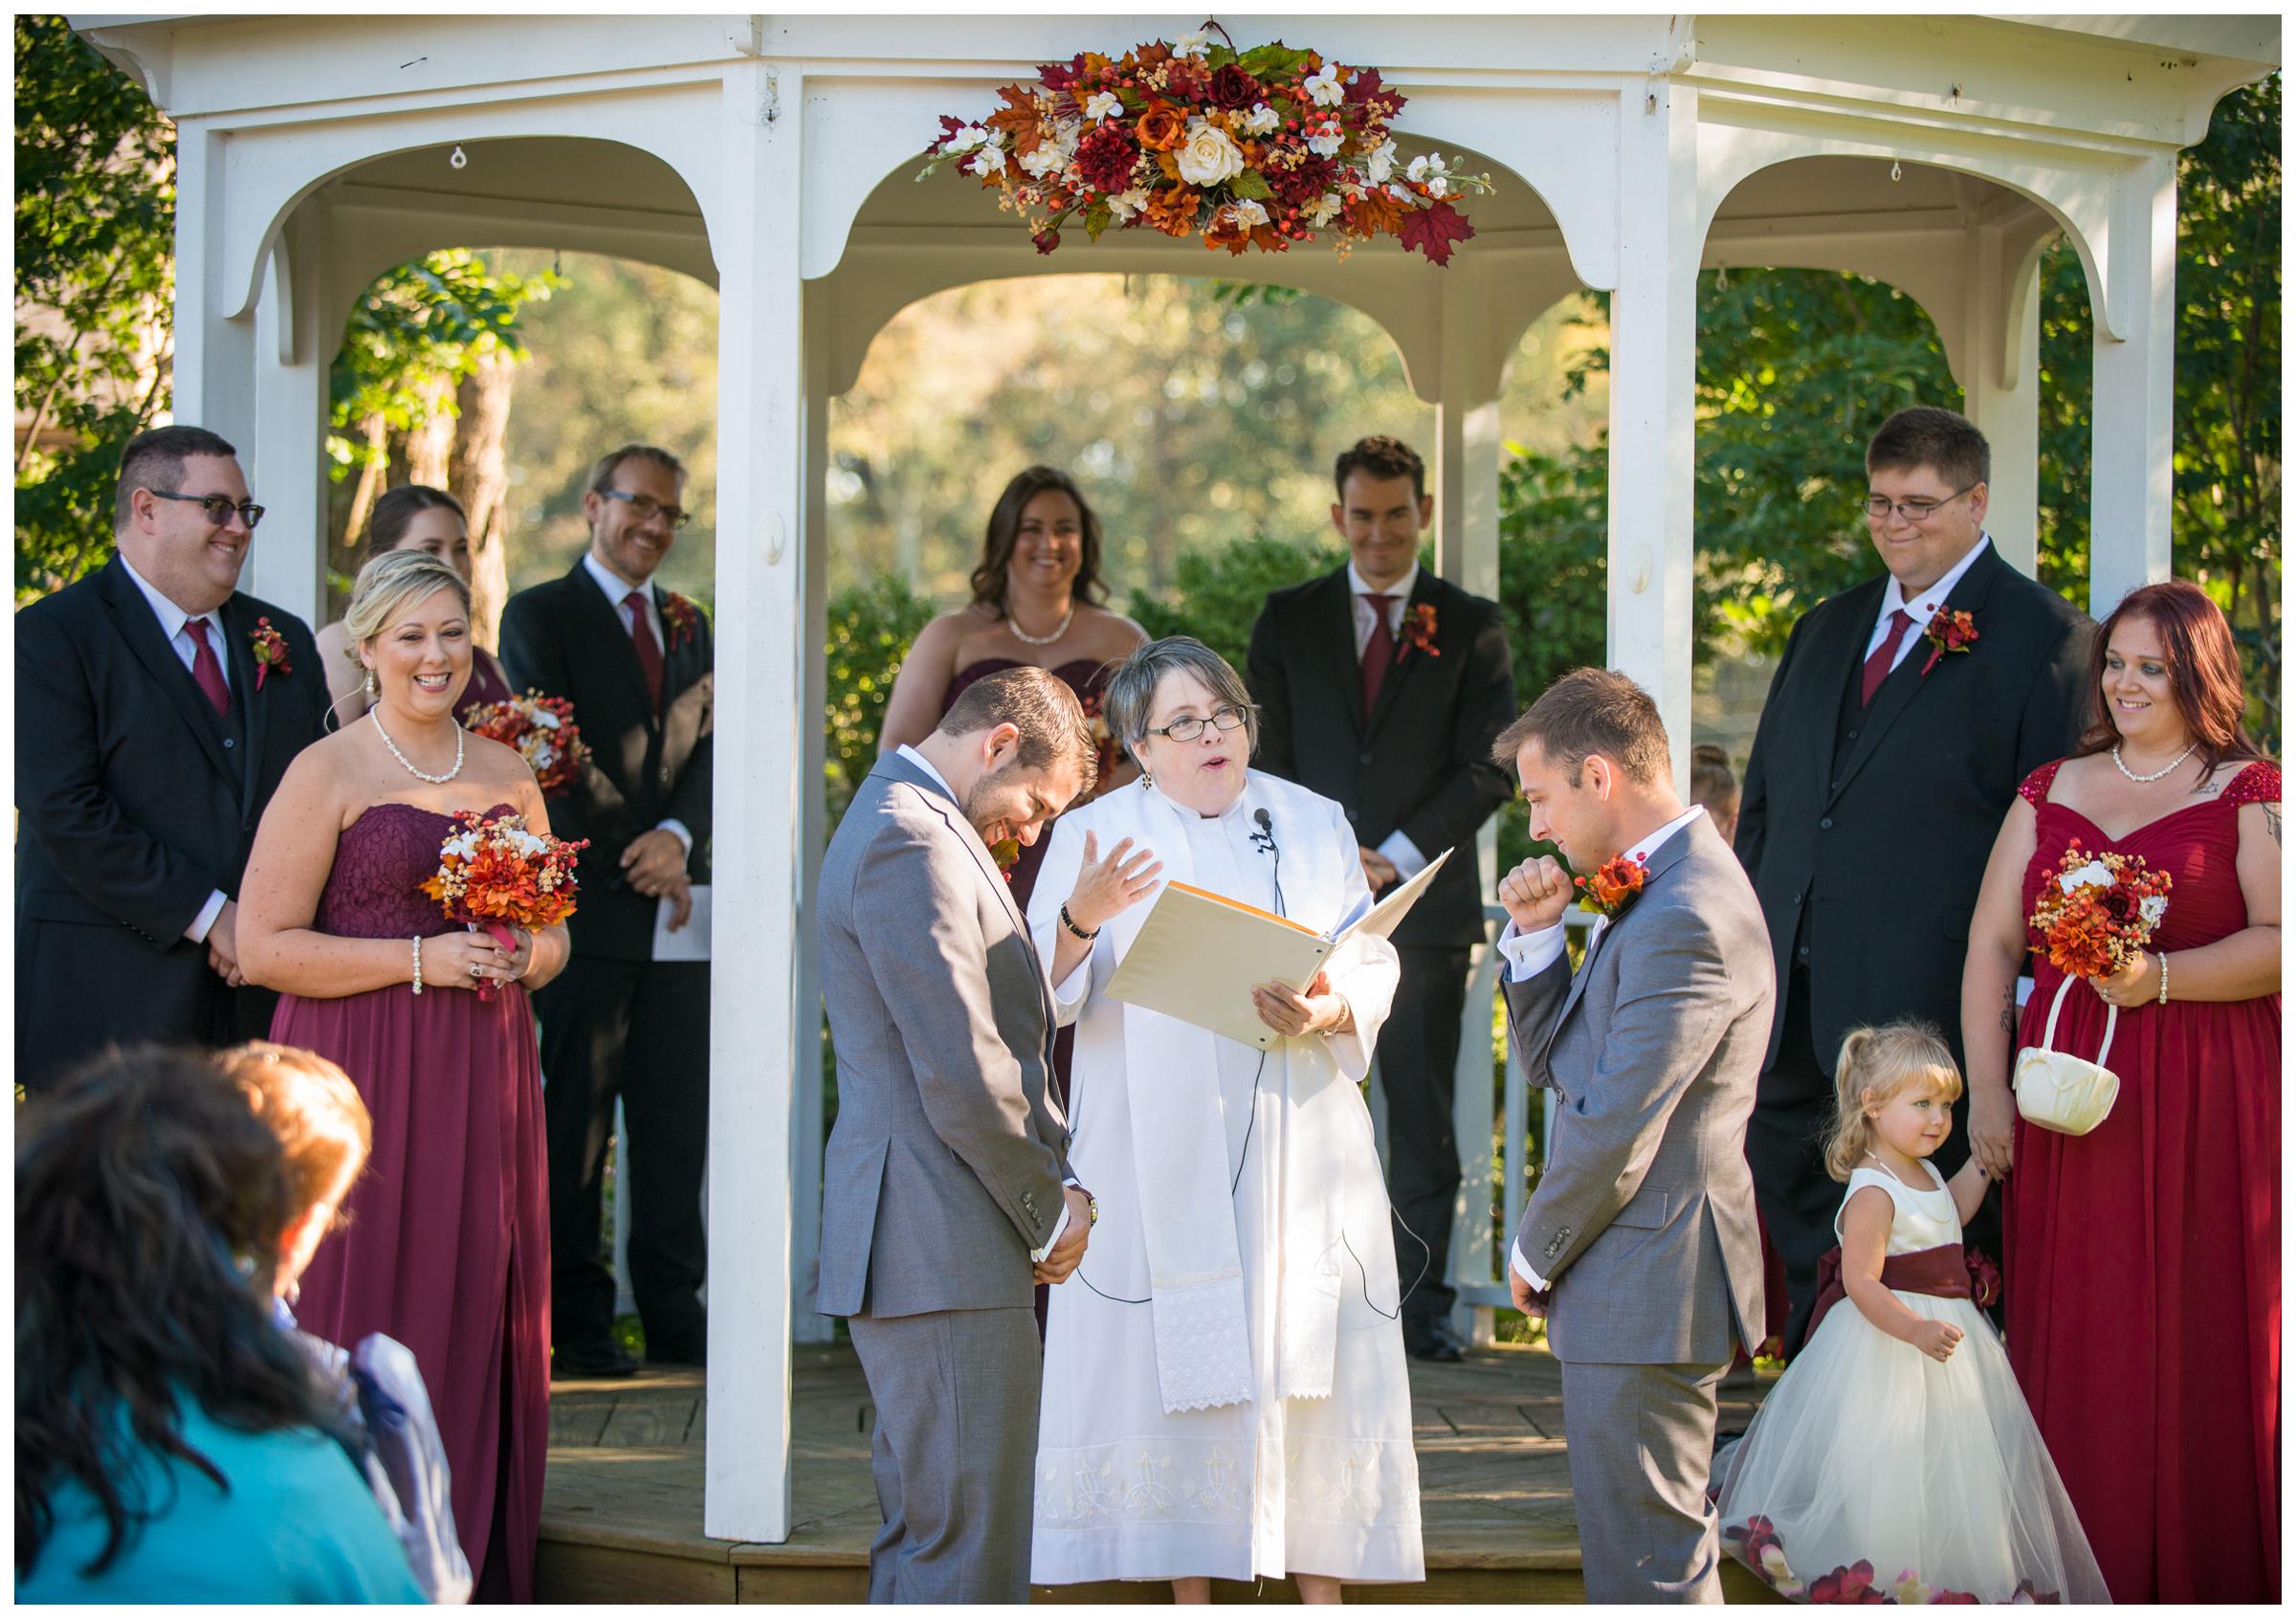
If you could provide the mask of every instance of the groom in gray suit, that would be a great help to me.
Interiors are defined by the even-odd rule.
[[[1672,786],[1668,740],[1653,701],[1623,675],[1583,668],[1561,677],[1495,743],[1496,757],[1517,769],[1534,837],[1555,841],[1587,887],[1579,891],[1551,856],[1523,862],[1498,885],[1512,922],[1502,940],[1512,1047],[1532,1083],[1557,1091],[1553,1140],[1514,1242],[1510,1280],[1517,1307],[1546,1316],[1549,1342],[1562,1367],[1565,1422],[1587,1597],[1592,1602],[1721,1601],[1716,1526],[1706,1497],[1720,1382],[1738,1342],[1761,1341],[1762,1268],[1744,1138],[1770,1033],[1775,978],[1761,911],[1736,858],[1699,808],[1685,809]],[[1602,912],[1576,975],[1563,949],[1563,912],[1584,891]]]
[[[872,1464],[884,1524],[871,1550],[872,1602],[1026,1602],[1042,1359],[1032,1308],[1034,1281],[1061,1282],[1081,1260],[1093,1213],[1090,1196],[1068,1176],[1066,1124],[1049,1096],[1050,1008],[1041,965],[990,847],[1007,838],[1026,844],[1093,781],[1094,746],[1075,695],[1046,670],[1024,667],[984,677],[964,692],[931,737],[879,759],[840,823],[824,862],[817,909],[824,988],[837,1062],[839,1113],[827,1148],[818,1308],[846,1318],[878,1411]]]

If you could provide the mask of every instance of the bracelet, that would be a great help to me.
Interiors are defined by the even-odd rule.
[[[418,996],[423,992],[423,976],[420,950],[422,940],[420,936],[413,936],[410,941],[412,951],[412,993]]]
[[[2168,953],[2162,951],[2158,956],[2160,971],[2160,978],[2157,1004],[2163,1007],[2168,1003],[2169,994]]]
[[[1075,922],[1065,900],[1060,908],[1059,919],[1065,928],[1078,940],[1088,942],[1095,939],[1100,930],[1096,928],[1089,932],[1083,929]]]

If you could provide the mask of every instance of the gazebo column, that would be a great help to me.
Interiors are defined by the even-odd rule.
[[[795,1105],[792,1201],[792,1337],[797,1342],[827,1342],[834,1340],[834,1322],[817,1310],[824,1138],[823,1021],[818,942],[814,922],[821,859],[829,832],[826,798],[826,611],[828,561],[825,476],[828,467],[829,348],[825,325],[808,297],[804,397],[804,591],[801,680],[797,739],[801,754],[799,787],[799,923],[793,944],[797,965],[793,1032]]]
[[[802,702],[806,682],[806,355],[800,227],[805,118],[760,119],[759,107],[805,105],[800,74],[788,64],[751,58],[727,67],[720,102],[720,181],[707,221],[720,281],[717,682],[730,698],[716,719],[714,823],[730,834],[714,844],[714,984],[711,1034],[710,1324],[703,1533],[723,1540],[784,1541],[789,1533],[792,1126],[800,1012],[795,992],[801,859]]]
[[[2094,322],[2090,612],[2100,620],[2130,589],[2171,574],[2175,233],[2175,161],[2173,153],[2146,159],[2118,182],[2108,245],[2107,307]]]
[[[1969,300],[1973,337],[1965,390],[1966,412],[1990,442],[1992,464],[1986,527],[2004,559],[2029,576],[2037,575],[2039,414],[2039,261],[2024,270],[2020,296],[2012,296],[2014,265],[2003,265],[2004,244],[1999,227],[1981,227],[1973,233],[1977,248]]]
[[[253,433],[240,442],[252,494],[267,508],[243,586],[254,594],[298,615],[315,629],[324,621],[326,601],[327,484],[323,448],[331,347],[319,342],[317,310],[321,277],[315,204],[307,203],[289,219],[271,254],[254,317]]]
[[[1611,311],[1612,349],[1608,486],[1608,662],[1651,693],[1668,728],[1677,783],[1687,783],[1691,713],[1696,281],[1701,253],[1696,206],[1697,88],[1655,78],[1623,99],[1621,143],[1621,242]]]
[[[227,318],[241,305],[243,292],[219,284],[228,214],[221,157],[226,134],[188,120],[179,125],[177,148],[176,300],[172,364],[174,422],[215,431],[247,455],[252,453],[254,419],[253,372],[254,326],[254,317]]]

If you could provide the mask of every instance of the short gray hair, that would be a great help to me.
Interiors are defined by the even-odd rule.
[[[1113,672],[1103,691],[1103,715],[1112,735],[1138,764],[1138,748],[1147,733],[1158,689],[1165,676],[1179,672],[1192,675],[1213,694],[1216,705],[1235,706],[1246,718],[1247,752],[1256,752],[1259,731],[1257,710],[1245,684],[1232,666],[1203,643],[1192,636],[1176,635],[1149,642],[1136,651]]]

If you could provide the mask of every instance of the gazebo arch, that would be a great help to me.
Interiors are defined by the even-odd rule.
[[[717,852],[718,996],[713,1009],[713,1150],[743,1172],[711,1176],[712,1319],[705,1530],[730,1540],[788,1537],[793,1239],[813,1216],[796,1173],[818,1006],[806,949],[819,836],[820,732],[826,412],[840,265],[869,250],[867,201],[934,134],[933,115],[974,107],[1040,62],[1167,31],[1153,18],[757,16],[600,17],[379,16],[73,18],[92,42],[143,81],[179,131],[176,412],[232,437],[274,512],[253,587],[306,615],[319,607],[327,277],[428,208],[476,230],[467,168],[432,193],[332,197],[369,162],[480,144],[594,138],[651,154],[681,179],[692,212],[646,198],[561,201],[527,223],[567,248],[650,232],[665,253],[705,252],[719,289],[718,679],[745,699],[724,709],[716,741]],[[1229,17],[1228,31],[1247,44],[1292,33],[1337,60],[1374,65],[1411,99],[1402,125],[1487,154],[1552,210],[1553,241],[1477,237],[1446,271],[1407,266],[1447,311],[1412,376],[1439,400],[1438,484],[1446,571],[1489,594],[1472,536],[1495,527],[1496,411],[1461,379],[1495,373],[1489,336],[1467,317],[1478,299],[1539,309],[1537,286],[1581,284],[1612,294],[1608,660],[1652,690],[1686,753],[1690,689],[1696,275],[1711,253],[1740,253],[1728,198],[1749,178],[1795,158],[1843,157],[1965,169],[2046,200],[2090,253],[2101,292],[2097,358],[2096,600],[2167,571],[2175,153],[2202,137],[2218,96],[2278,66],[2277,17],[1536,16]],[[2009,210],[1975,222],[1992,263],[1971,278],[1959,339],[1975,353],[2020,356],[2003,377],[1998,421],[2030,376],[2028,249]],[[1035,264],[1027,236],[982,206],[979,229],[1025,274]],[[1114,238],[1062,249],[1083,268],[1119,268]],[[1843,241],[1870,226],[1838,216],[1806,227]],[[1377,274],[1371,251],[1329,274]]]

